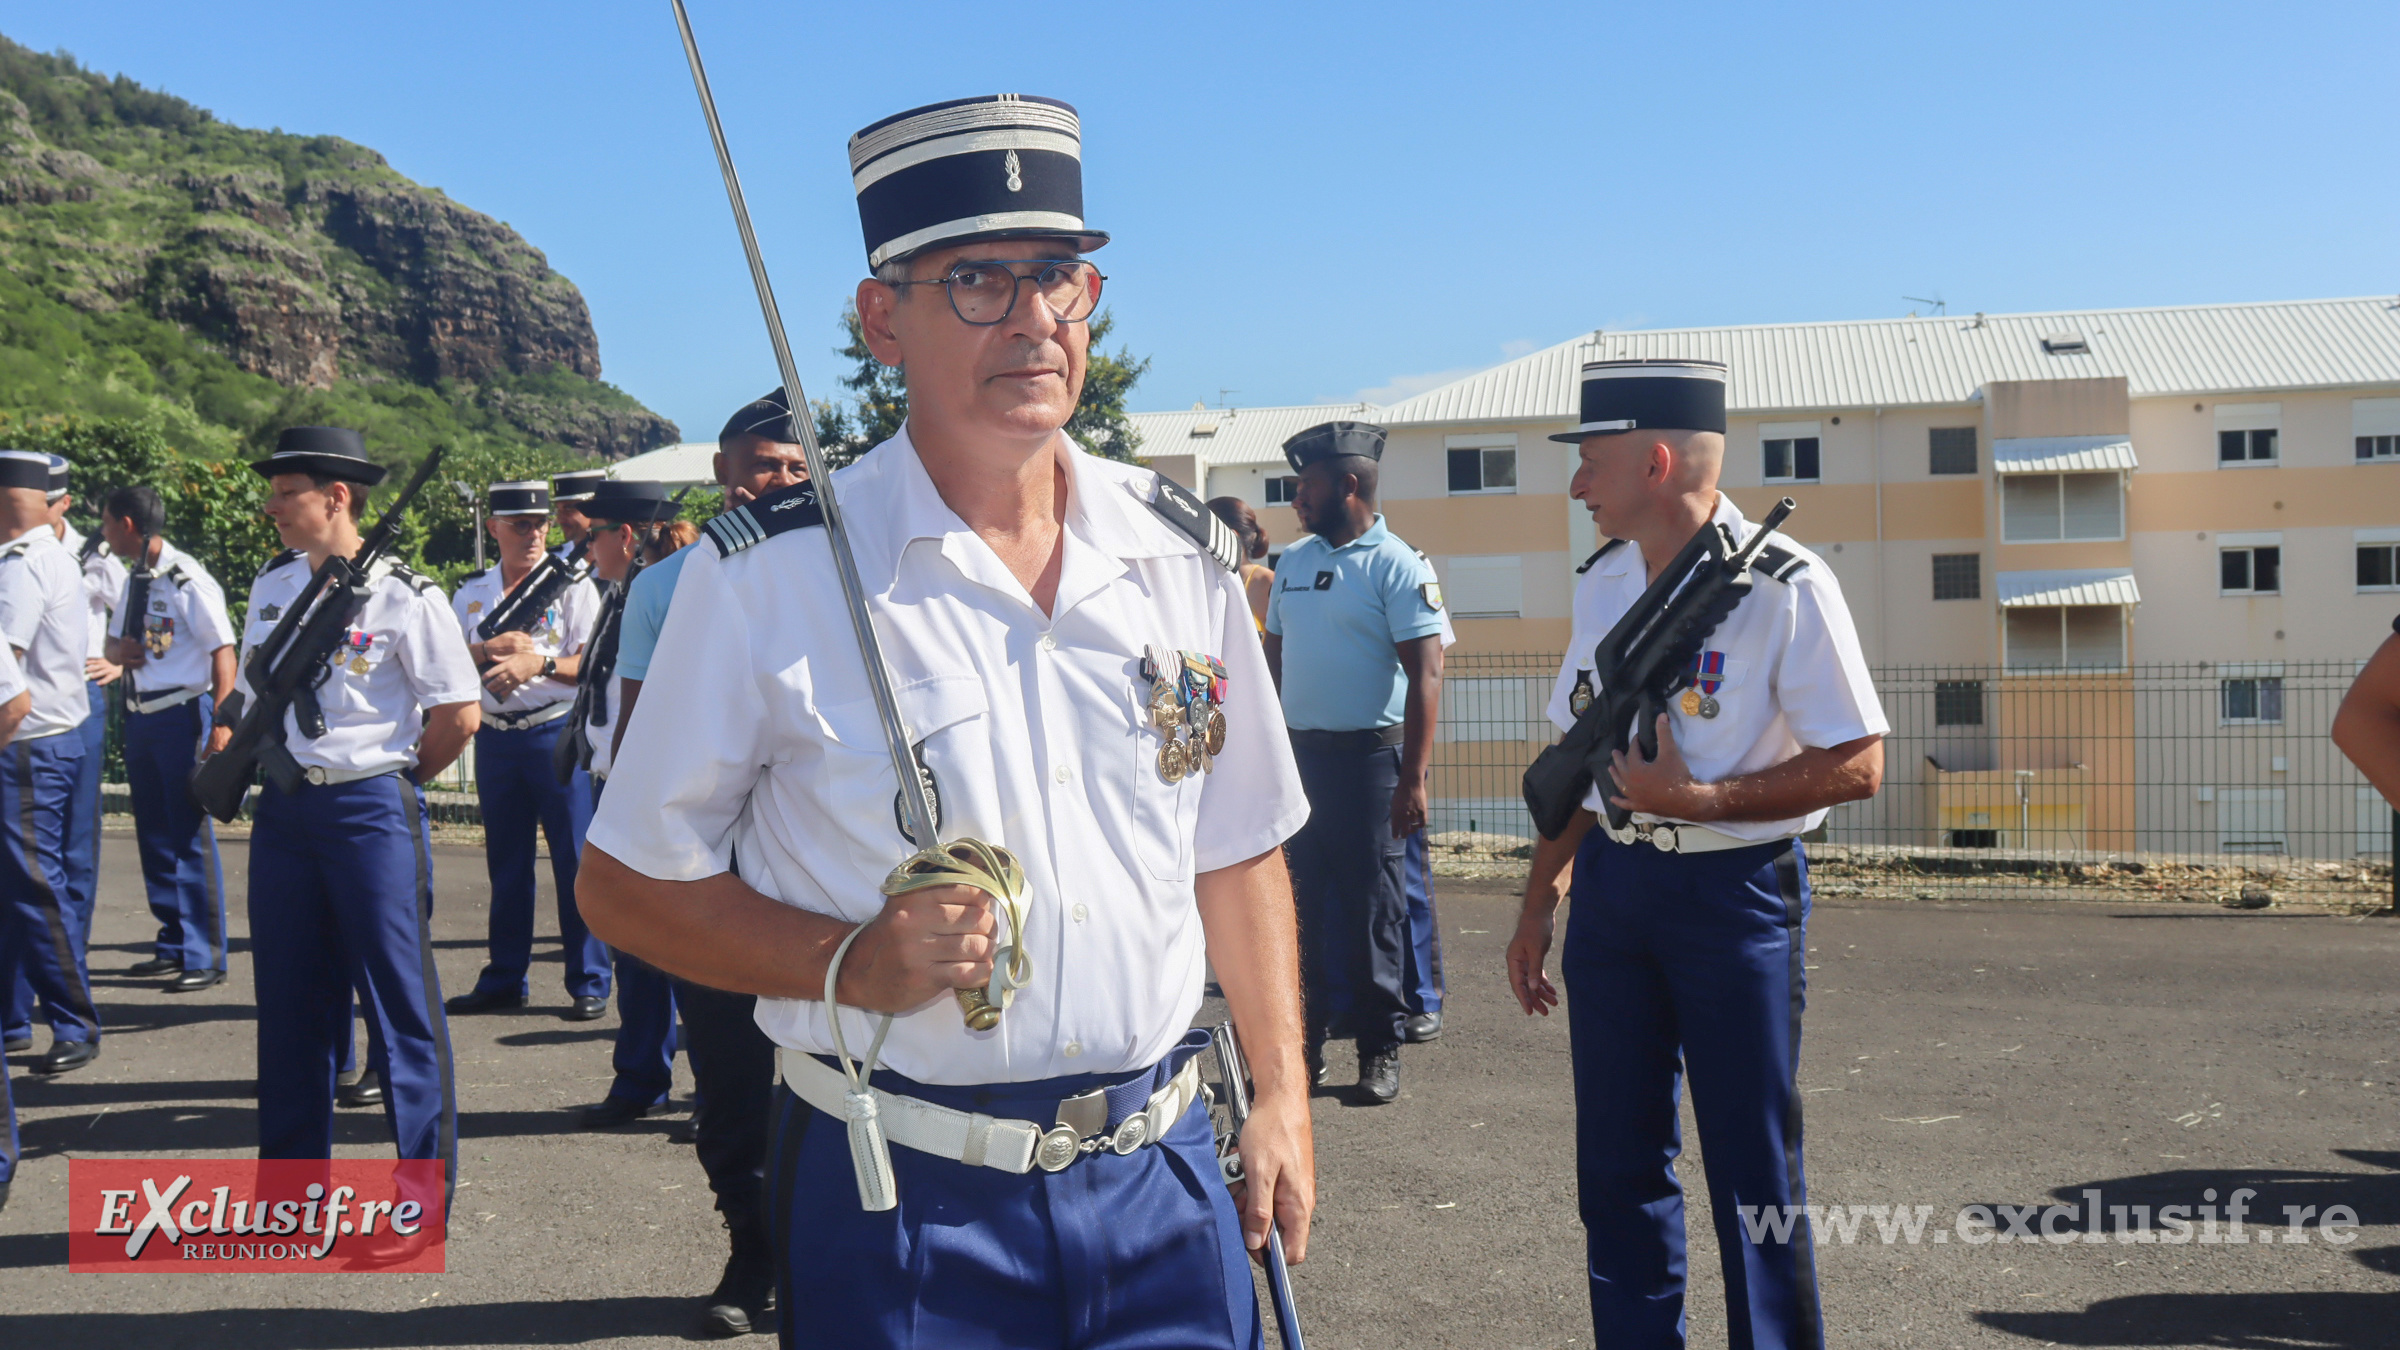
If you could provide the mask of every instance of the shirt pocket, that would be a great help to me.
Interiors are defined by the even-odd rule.
[[[937,806],[937,831],[945,840],[969,836],[1005,845],[993,832],[995,812],[988,698],[977,676],[935,676],[893,690],[903,724],[914,738],[919,761],[931,775]],[[829,741],[821,770],[820,799],[830,820],[839,821],[855,864],[878,879],[916,850],[907,837],[898,786],[881,719],[871,696],[817,707],[816,719]]]

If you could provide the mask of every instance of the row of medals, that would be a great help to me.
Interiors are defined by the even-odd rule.
[[[1709,719],[1717,718],[1722,711],[1720,701],[1712,695],[1704,694],[1696,687],[1687,687],[1680,698],[1680,709],[1686,715]],[[1580,718],[1591,704],[1595,696],[1585,672],[1569,695],[1570,714]]]
[[[1221,663],[1205,654],[1151,648],[1144,657],[1142,673],[1151,683],[1148,709],[1151,723],[1165,738],[1156,758],[1161,779],[1173,785],[1196,773],[1213,772],[1214,758],[1224,748],[1228,727],[1220,706],[1228,679]]]

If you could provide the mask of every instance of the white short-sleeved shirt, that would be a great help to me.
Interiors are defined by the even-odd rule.
[[[146,663],[126,674],[132,688],[146,701],[180,690],[208,691],[213,677],[213,652],[240,640],[230,621],[220,585],[197,560],[161,540],[142,615],[130,613],[130,574],[116,607],[116,636],[141,639],[146,649]]]
[[[1770,767],[1799,753],[1803,747],[1824,748],[1889,730],[1836,577],[1819,557],[1780,535],[1776,541],[1806,563],[1782,582],[1754,569],[1755,587],[1703,646],[1704,662],[1715,652],[1723,668],[1713,693],[1720,713],[1713,719],[1685,712],[1680,698],[1668,700],[1673,734],[1695,779],[1709,783]],[[1627,541],[1605,550],[1577,580],[1571,643],[1546,713],[1562,732],[1572,727],[1571,697],[1579,679],[1600,686],[1593,668],[1595,648],[1649,584],[1638,544]],[[1796,820],[1707,822],[1708,828],[1742,839],[1769,840],[1813,830],[1827,814],[1820,809]],[[1751,529],[1729,497],[1720,494],[1713,520],[1747,541]],[[1596,782],[1582,805],[1604,814],[1603,782]],[[1661,818],[1637,812],[1635,819],[1650,822]]]
[[[30,690],[22,668],[9,644],[0,641],[0,705]],[[0,745],[5,745],[8,741],[0,740]]]
[[[940,998],[896,1018],[882,1059],[896,1071],[932,1084],[982,1084],[1136,1070],[1158,1062],[1181,1036],[1201,1002],[1205,956],[1194,877],[1267,853],[1295,833],[1308,812],[1245,595],[1234,577],[1146,504],[1155,475],[1060,445],[1070,487],[1054,613],[1046,617],[991,549],[941,499],[905,431],[836,475],[846,520],[906,726],[936,778],[944,837],[973,836],[1014,850],[1028,874],[1033,979],[993,1031],[969,1032],[954,999]],[[878,883],[913,849],[898,829],[896,778],[821,527],[802,527],[722,557],[712,537],[692,546],[589,842],[647,876],[688,882],[726,871],[737,855],[743,880],[781,902],[860,923],[882,911]],[[1227,669],[1227,738],[1213,773],[1165,781],[1140,668],[1145,645],[1215,655]],[[781,1046],[830,1053],[822,1002],[760,998],[757,1022]],[[851,1010],[844,1028],[851,1047],[865,1047],[874,1019]]]
[[[482,685],[439,586],[386,558],[375,565],[367,603],[328,664],[333,668],[316,691],[327,727],[326,735],[313,740],[299,733],[296,708],[285,715],[285,742],[299,764],[345,773],[393,771],[414,765],[425,709],[478,700]],[[248,678],[249,658],[308,584],[312,574],[303,555],[287,551],[268,564],[252,585],[236,686],[247,700],[253,693]]]
[[[84,664],[89,655],[90,611],[78,562],[49,526],[41,525],[0,546],[0,630],[9,645],[23,652],[24,674],[32,693],[31,707],[15,738],[21,742],[61,734],[80,726],[91,711]]]
[[[76,559],[81,570],[90,627],[86,657],[99,658],[104,656],[107,637],[114,629],[114,619],[130,570],[111,551],[70,526],[61,523],[62,544]]]
[[[588,640],[599,608],[599,593],[587,577],[571,583],[547,609],[540,622],[527,632],[538,654],[552,658],[572,655]],[[501,568],[496,566],[464,577],[451,603],[464,641],[471,645],[481,640],[475,630],[506,597]],[[540,677],[521,686],[504,700],[486,691],[481,697],[485,712],[515,714],[537,710],[574,697],[574,680]]]

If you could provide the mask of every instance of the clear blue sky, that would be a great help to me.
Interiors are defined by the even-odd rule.
[[[1136,407],[1273,403],[1400,395],[1588,329],[1858,318],[1905,313],[1908,296],[1943,296],[1954,311],[2191,303],[2400,292],[2400,143],[2392,87],[2400,4],[1922,4],[1142,4],[1114,7],[822,4],[689,0],[812,397],[836,392],[833,317],[864,267],[842,146],[857,126],[924,101],[1007,90],[1063,97],[1085,117],[1087,212],[1118,240],[1101,254],[1121,339],[1156,360]],[[590,299],[608,377],[701,437],[773,381],[772,365],[665,0],[110,1],[3,3],[0,33],[185,97],[236,123],[343,136],[383,151],[398,169],[518,228]]]

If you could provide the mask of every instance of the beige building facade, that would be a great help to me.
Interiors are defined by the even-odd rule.
[[[2284,673],[2363,659],[2390,630],[2400,599],[2400,300],[2383,298],[1678,330],[1594,332],[1396,404],[1146,413],[1136,418],[1150,462],[1199,491],[1249,500],[1279,546],[1300,534],[1286,500],[1280,440],[1311,423],[1350,416],[1388,427],[1382,503],[1392,529],[1433,558],[1467,657],[1554,656],[1566,648],[1574,567],[1599,544],[1587,513],[1566,495],[1574,448],[1546,438],[1573,425],[1582,363],[1638,357],[1707,358],[1730,366],[1725,489],[1753,519],[1782,495],[1799,503],[1785,531],[1818,551],[1842,581],[1872,666],[1926,674],[1922,739],[1924,783],[1875,805],[1880,836],[2097,850],[2242,848],[2241,839],[2317,835],[2366,845],[2380,810],[2327,770],[2305,809],[2285,786],[2292,756],[2244,751],[2297,730],[2282,710]],[[2175,721],[2216,744],[2183,768],[2143,763],[2136,742],[2159,714],[2135,687],[2170,668],[2190,674]],[[1979,721],[1962,723],[1964,691],[1934,668],[1976,673]]]

